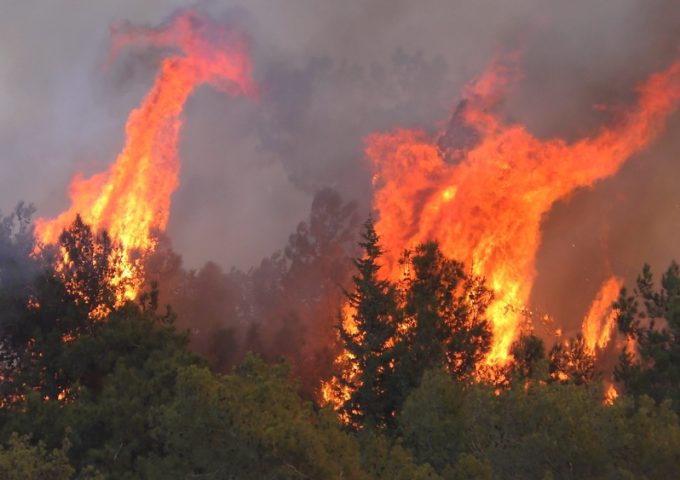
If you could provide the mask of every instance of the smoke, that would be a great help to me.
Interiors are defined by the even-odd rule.
[[[204,2],[202,9],[240,22],[251,36],[256,77],[263,91],[258,103],[222,95],[206,87],[197,92],[188,105],[180,150],[182,162],[181,186],[174,196],[168,235],[187,268],[196,268],[210,259],[226,271],[233,265],[245,271],[281,248],[297,224],[308,217],[316,191],[329,186],[360,204],[360,216],[367,212],[371,200],[370,171],[363,155],[364,139],[371,132],[399,127],[420,127],[433,132],[445,128],[464,84],[476,76],[499,50],[521,51],[523,77],[503,106],[505,115],[541,137],[579,138],[616,116],[617,107],[631,100],[634,85],[678,55],[680,44],[680,13],[675,0],[578,0],[570,2],[516,1],[433,1],[381,0],[328,3],[305,0],[277,3],[265,0]],[[124,21],[157,25],[188,2],[177,0],[97,2],[74,0],[41,3],[36,0],[3,4],[0,20],[0,182],[0,208],[6,211],[20,199],[35,202],[41,216],[50,216],[64,209],[68,182],[76,170],[89,174],[107,166],[122,146],[124,120],[150,86],[159,57],[137,49],[107,65],[110,26]],[[575,329],[602,281],[612,274],[624,276],[629,283],[644,261],[650,261],[658,272],[679,251],[675,239],[680,233],[680,192],[672,180],[680,177],[680,121],[676,114],[664,136],[652,148],[630,160],[615,177],[578,192],[554,208],[545,220],[532,303]]]
[[[159,284],[162,303],[171,305],[178,317],[178,328],[189,331],[192,348],[205,356],[217,370],[226,371],[239,362],[247,351],[254,351],[272,362],[284,357],[290,361],[301,382],[302,392],[313,398],[319,386],[319,378],[329,378],[333,361],[338,310],[344,298],[343,292],[349,285],[353,266],[352,259],[356,254],[359,220],[355,202],[344,202],[338,193],[329,188],[316,192],[308,219],[299,223],[284,247],[265,258],[257,266],[245,271],[232,268],[229,272],[210,261],[198,270],[184,269],[181,257],[173,252],[171,243],[166,237],[147,265],[147,281]]]

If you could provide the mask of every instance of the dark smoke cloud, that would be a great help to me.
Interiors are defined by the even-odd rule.
[[[182,184],[174,198],[169,235],[188,266],[196,267],[208,259],[246,269],[283,245],[296,224],[307,217],[315,191],[330,186],[367,208],[370,201],[369,170],[362,156],[364,136],[372,131],[414,126],[433,131],[445,126],[464,84],[478,74],[498,50],[521,50],[524,76],[503,107],[506,115],[542,137],[579,138],[610,119],[612,112],[593,108],[593,104],[631,102],[634,84],[677,57],[680,44],[680,11],[675,0],[576,0],[571,2],[517,1],[428,1],[384,0],[339,2],[251,0],[247,2],[217,1],[203,3],[204,10],[240,21],[251,34],[256,76],[264,92],[259,103],[223,96],[207,88],[200,89],[188,104],[181,148]],[[109,26],[121,22],[157,24],[188,3],[177,0],[94,2],[82,0],[44,1],[6,2],[0,10],[0,141],[2,145],[0,207],[6,211],[21,198],[35,202],[41,215],[57,214],[66,204],[66,188],[74,171],[96,172],[109,165],[122,145],[124,119],[151,85],[158,57],[151,52],[130,52],[105,69]],[[680,178],[680,164],[677,160],[679,123],[675,116],[666,135],[653,148],[631,160],[616,177],[579,192],[556,207],[546,220],[533,303],[576,325],[600,281],[610,272],[630,278],[645,258],[661,266],[676,255],[680,196],[671,179]]]

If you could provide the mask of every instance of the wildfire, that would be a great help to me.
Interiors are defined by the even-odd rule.
[[[618,277],[610,277],[602,286],[583,321],[582,328],[582,333],[588,349],[593,352],[604,349],[609,343],[615,328],[616,313],[612,307],[613,302],[616,300],[623,285],[623,279]]]
[[[164,59],[151,89],[138,108],[131,112],[126,123],[126,141],[123,149],[109,169],[86,179],[77,173],[69,188],[70,208],[53,219],[38,219],[35,234],[44,244],[55,243],[64,229],[72,222],[78,213],[95,230],[106,229],[118,247],[122,265],[114,283],[125,285],[121,300],[135,298],[143,280],[143,268],[139,255],[145,255],[156,247],[154,232],[165,230],[168,221],[171,197],[178,184],[180,166],[177,150],[182,120],[181,115],[187,99],[197,86],[206,83],[231,94],[255,95],[256,91],[251,79],[251,64],[247,54],[245,38],[236,30],[222,27],[192,11],[177,16],[166,25],[158,29],[137,28],[126,26],[113,30],[114,56],[127,45],[137,42],[176,50],[175,54]]]
[[[445,254],[462,261],[477,275],[484,276],[497,295],[488,312],[493,325],[494,338],[487,364],[504,364],[509,359],[509,349],[518,332],[522,310],[527,304],[535,276],[535,259],[541,238],[540,226],[542,218],[555,202],[568,196],[573,190],[614,174],[631,155],[641,150],[663,130],[665,120],[675,109],[680,99],[680,61],[665,70],[652,75],[638,87],[638,102],[611,126],[604,127],[595,135],[571,143],[559,138],[540,141],[522,125],[507,123],[493,110],[516,75],[515,58],[500,58],[495,60],[484,74],[464,90],[463,101],[453,120],[459,123],[454,130],[466,138],[454,138],[456,145],[446,145],[447,134],[435,139],[418,130],[398,130],[391,133],[374,134],[367,139],[366,153],[374,167],[374,206],[380,216],[376,226],[386,251],[382,272],[395,281],[400,275],[398,260],[402,251],[424,241],[437,240]]]

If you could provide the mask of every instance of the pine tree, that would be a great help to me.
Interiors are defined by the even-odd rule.
[[[403,397],[419,385],[425,370],[445,368],[458,380],[463,381],[469,379],[475,368],[483,359],[490,347],[491,333],[489,322],[485,319],[485,311],[492,298],[492,294],[481,279],[466,274],[462,263],[445,257],[436,242],[430,242],[418,246],[413,252],[407,252],[403,259],[408,272],[404,282],[404,312],[407,330],[398,346],[400,358],[400,377]]]
[[[346,293],[351,318],[340,320],[339,331],[344,348],[351,356],[345,368],[345,375],[338,377],[340,385],[348,389],[351,393],[340,409],[355,425],[370,425],[381,427],[393,425],[395,411],[394,396],[392,392],[394,351],[392,345],[397,329],[396,317],[397,313],[395,286],[391,282],[379,278],[379,260],[383,252],[373,222],[370,217],[364,225],[363,240],[359,244],[363,251],[363,256],[354,260],[357,272],[353,277],[353,290]]]
[[[548,369],[545,349],[543,341],[538,337],[532,334],[522,334],[512,345],[510,351],[513,359],[509,366],[507,376],[511,379],[523,382],[538,379],[547,374]]]
[[[658,402],[668,399],[672,400],[674,409],[680,412],[680,267],[674,261],[662,277],[658,289],[655,283],[649,265],[645,265],[641,274],[637,280],[637,287],[630,297],[624,289],[615,305],[619,330],[635,343],[635,352],[624,349],[615,372],[615,378],[622,383],[627,392],[636,395],[646,394]]]

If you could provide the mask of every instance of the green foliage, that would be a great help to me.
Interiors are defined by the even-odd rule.
[[[442,471],[455,458],[461,450],[461,439],[458,433],[466,427],[464,420],[460,415],[464,399],[463,387],[460,383],[451,381],[450,374],[442,370],[430,370],[425,373],[422,380],[421,387],[413,391],[406,401],[399,417],[400,433],[405,443],[413,452],[417,463],[431,463],[438,471]]]
[[[601,389],[573,384],[550,383],[519,385],[499,393],[480,384],[464,388],[447,375],[434,371],[426,374],[420,387],[413,392],[405,404],[398,423],[406,446],[413,451],[418,462],[429,462],[445,478],[490,478],[492,471],[494,478],[522,479],[529,478],[640,478],[656,479],[675,478],[680,474],[680,423],[668,405],[656,406],[650,401],[643,401],[639,408],[626,398],[621,398],[612,406],[603,405]]]
[[[512,345],[510,351],[512,360],[504,374],[509,380],[519,382],[544,381],[548,379],[548,373],[550,369],[549,361],[546,356],[544,344],[542,340],[533,334],[522,334]]]
[[[553,349],[548,358],[540,339],[524,335],[511,347],[514,360],[507,388],[502,390],[470,380],[474,367],[488,350],[490,332],[483,314],[491,296],[480,280],[466,275],[461,265],[444,257],[435,244],[424,244],[405,256],[408,275],[398,286],[378,279],[380,248],[371,221],[365,225],[364,256],[355,262],[357,272],[349,299],[356,312],[357,334],[341,327],[340,335],[363,372],[344,411],[364,428],[350,432],[339,423],[336,413],[303,400],[287,363],[268,364],[251,354],[231,375],[216,374],[205,361],[188,351],[188,336],[176,333],[172,311],[158,312],[158,291],[144,293],[137,304],[116,305],[109,284],[113,248],[105,235],[96,236],[79,219],[61,239],[71,261],[60,271],[24,258],[35,278],[31,280],[3,266],[33,252],[24,243],[19,213],[0,226],[0,295],[3,362],[0,414],[0,478],[42,479],[233,478],[246,479],[481,479],[663,479],[680,477],[680,424],[673,405],[677,408],[680,305],[680,267],[672,265],[656,291],[648,267],[644,270],[633,298],[623,294],[617,303],[619,328],[638,343],[638,360],[625,353],[616,374],[633,397],[622,395],[611,407],[602,403],[603,391],[593,377],[592,359],[580,338]],[[209,350],[235,344],[232,331],[215,336]],[[396,321],[408,322],[405,334],[397,331]],[[105,316],[93,317],[92,312],[103,304]]]
[[[674,261],[661,279],[659,289],[655,285],[650,266],[645,265],[641,274],[637,279],[637,287],[630,296],[623,289],[615,307],[617,311],[617,323],[620,331],[635,342],[636,352],[631,352],[626,348],[622,353],[615,374],[618,381],[622,382],[627,392],[636,395],[646,394],[658,402],[670,398],[676,411],[680,411],[680,267]]]
[[[289,379],[288,368],[284,365],[269,367],[256,357],[248,357],[235,375],[216,377],[204,368],[190,367],[180,371],[175,397],[155,413],[151,435],[162,447],[163,456],[155,454],[146,459],[141,470],[148,478],[184,478],[188,475],[204,478],[279,478],[283,479],[312,478],[368,478],[359,465],[359,450],[351,438],[343,431],[334,415],[329,411],[314,412],[310,405],[302,402]]]
[[[437,480],[441,478],[429,464],[417,463],[410,451],[398,441],[396,443],[370,429],[366,429],[359,433],[359,442],[361,446],[362,458],[362,464],[375,480]]]
[[[68,447],[67,443],[61,448],[49,452],[41,442],[36,445],[31,444],[29,437],[12,434],[8,441],[8,445],[0,448],[0,478],[8,480],[68,480],[74,475],[74,470],[69,463],[66,454]]]
[[[92,335],[83,335],[64,345],[58,360],[70,377],[78,380],[70,385],[66,399],[60,401],[53,398],[47,401],[37,393],[30,393],[22,403],[17,403],[5,411],[4,432],[16,431],[33,434],[52,446],[67,434],[71,444],[68,457],[79,467],[92,464],[105,473],[133,471],[136,459],[155,446],[153,440],[149,438],[150,414],[156,407],[172,397],[178,369],[184,366],[203,363],[186,349],[187,338],[176,333],[163,317],[158,317],[152,312],[144,312],[132,304],[112,314],[107,322],[95,324]]]
[[[493,472],[490,465],[478,459],[474,456],[463,452],[457,459],[453,466],[447,465],[442,475],[445,480],[491,480],[493,477]]]

